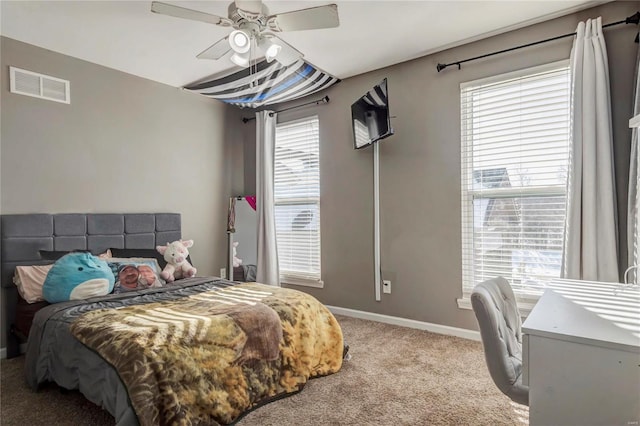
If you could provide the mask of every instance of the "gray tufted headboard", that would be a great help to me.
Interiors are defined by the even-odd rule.
[[[39,250],[69,251],[74,250],[89,250],[95,254],[102,252],[109,248],[152,248],[181,238],[181,215],[176,213],[143,213],[139,214],[30,214],[2,215],[0,223],[1,246],[0,253],[0,265],[1,271],[0,282],[2,289],[2,347],[7,347],[7,357],[18,355],[19,343],[9,332],[15,316],[15,308],[17,300],[17,291],[13,283],[13,275],[16,266],[52,263],[41,260]]]

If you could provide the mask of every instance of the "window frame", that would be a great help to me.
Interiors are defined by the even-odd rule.
[[[466,82],[460,84],[461,164],[461,225],[462,253],[461,259],[462,279],[461,285],[462,297],[457,300],[458,307],[462,309],[472,309],[470,298],[473,285],[475,255],[473,250],[475,233],[473,229],[474,200],[479,199],[513,198],[527,196],[541,196],[545,197],[560,196],[568,196],[567,186],[560,187],[552,185],[524,187],[499,188],[476,190],[467,186],[471,182],[469,174],[473,173],[470,162],[473,162],[472,143],[465,135],[471,125],[471,120],[464,120],[462,99],[464,90],[470,87],[474,87],[516,79],[563,68],[569,69],[571,62],[567,59]],[[543,293],[543,288],[527,290],[514,288],[514,293],[516,297],[521,314],[528,314]]]
[[[321,187],[320,164],[320,121],[318,115],[313,115],[301,118],[279,122],[276,125],[274,148],[274,218],[276,214],[276,206],[312,205],[316,205],[318,213],[318,265],[319,271],[316,277],[311,278],[303,276],[306,274],[296,274],[295,271],[283,271],[281,265],[279,265],[279,272],[280,282],[284,284],[320,288],[324,288],[324,283],[321,278],[322,274],[321,247]],[[296,197],[278,197],[275,190],[275,172],[276,154],[278,145],[277,130],[278,126],[285,126],[294,125],[300,123],[308,123],[314,121],[317,123],[318,133],[317,146],[318,144],[318,180],[317,184],[319,189],[318,196]],[[276,240],[278,237],[277,226],[276,228]]]

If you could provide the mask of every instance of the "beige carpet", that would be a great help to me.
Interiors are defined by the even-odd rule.
[[[484,361],[481,343],[385,324],[338,316],[352,356],[339,373],[310,381],[302,392],[288,398],[273,402],[250,413],[236,424],[240,426],[259,425],[452,425],[522,425],[528,423],[528,408],[513,403],[498,391],[488,375]],[[24,357],[1,361],[0,412],[0,424],[5,426],[22,425],[114,425],[114,419],[98,407],[87,401],[77,392],[61,393],[56,385],[48,385],[36,393],[31,392],[24,383],[23,369]]]

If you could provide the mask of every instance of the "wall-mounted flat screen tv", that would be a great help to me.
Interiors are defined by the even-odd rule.
[[[369,91],[354,103],[351,107],[354,144],[355,149],[359,149],[392,135],[394,133],[390,123],[387,83],[386,77],[383,81],[376,85]]]

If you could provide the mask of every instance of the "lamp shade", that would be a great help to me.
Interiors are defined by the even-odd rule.
[[[265,57],[268,63],[269,63],[278,55],[282,48],[281,46],[276,44],[272,44],[265,52]]]
[[[251,39],[250,35],[246,31],[240,30],[234,30],[229,36],[229,44],[232,49],[237,53],[247,53],[250,49],[251,43]]]
[[[249,66],[249,62],[250,56],[248,52],[242,53],[236,53],[234,52],[232,56],[230,58],[231,61],[237,65],[245,68]]]
[[[258,43],[258,47],[264,52],[266,61],[270,63],[275,59],[282,49],[282,46],[271,38],[263,36],[259,38]]]
[[[270,33],[266,33],[257,38],[257,44],[261,51],[265,53],[265,58],[268,63],[272,62],[274,59],[284,66],[288,66],[293,64],[303,56],[303,54],[284,41],[284,40]]]

